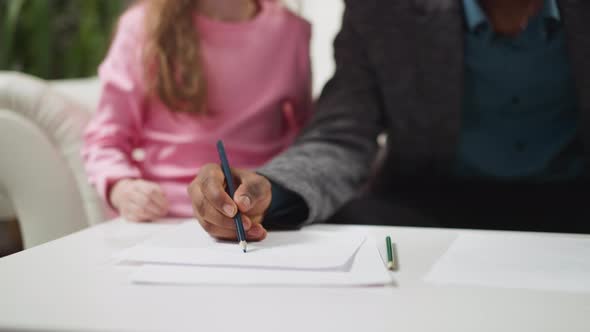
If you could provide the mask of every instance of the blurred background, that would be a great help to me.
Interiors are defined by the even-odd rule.
[[[79,78],[95,76],[98,65],[108,49],[118,15],[127,7],[130,1],[119,0],[3,0],[0,3],[0,71],[11,71],[24,73],[46,80]],[[15,217],[11,216],[8,198],[0,196],[0,223],[0,257],[17,251],[23,248],[23,244],[18,223]]]
[[[87,77],[95,74],[97,66],[105,54],[109,44],[117,17],[128,4],[126,0],[1,0],[0,5],[0,37],[2,44],[0,51],[0,70],[10,70],[23,72],[44,79],[57,79]]]
[[[0,70],[21,72],[48,80],[88,77],[95,75],[97,67],[107,50],[118,15],[127,7],[129,1],[121,0],[1,0],[0,5]],[[0,257],[21,250],[23,245],[17,220],[11,216],[8,199],[0,197],[0,233]]]
[[[0,0],[0,257],[53,240],[104,221],[111,217],[105,213],[104,206],[88,183],[80,159],[81,135],[99,100],[101,85],[96,76],[98,66],[106,54],[115,29],[118,16],[135,0]],[[340,27],[344,5],[343,0],[279,0],[311,23],[313,28],[311,51],[314,97],[318,96],[326,81],[333,75],[334,67],[332,42]]]

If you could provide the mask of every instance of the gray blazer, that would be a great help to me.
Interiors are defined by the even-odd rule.
[[[444,174],[449,169],[457,147],[462,107],[464,70],[463,56],[464,18],[461,0],[347,0],[342,29],[335,41],[336,73],[326,86],[317,104],[316,115],[294,146],[261,169],[261,173],[277,183],[301,195],[309,206],[309,222],[325,220],[346,202],[354,197],[368,178],[377,149],[376,138],[379,133],[386,131],[389,137],[388,152],[381,171],[377,176],[379,185],[373,190],[380,191],[394,190],[397,181],[423,175]],[[590,0],[559,0],[572,68],[579,95],[580,140],[590,152]]]

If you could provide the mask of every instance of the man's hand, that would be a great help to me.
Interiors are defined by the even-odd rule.
[[[168,212],[169,204],[161,187],[157,184],[150,181],[125,179],[117,182],[113,187],[110,194],[110,199],[111,203],[119,212],[127,220],[140,222],[157,220],[166,216]]]
[[[231,169],[237,188],[233,199],[226,193],[224,176],[221,167],[215,164],[208,164],[201,168],[197,177],[191,184],[188,190],[192,203],[195,216],[204,229],[212,236],[218,239],[233,240],[237,238],[235,222],[233,218],[239,210],[242,214],[243,223],[248,241],[260,241],[266,237],[267,231],[262,225],[263,217],[271,202],[271,184],[269,180],[262,176],[250,171],[235,169]]]

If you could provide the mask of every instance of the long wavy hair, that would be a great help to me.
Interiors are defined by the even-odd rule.
[[[145,77],[152,97],[158,97],[172,112],[187,112],[197,114],[205,113],[206,107],[207,85],[200,50],[200,43],[198,33],[193,24],[193,15],[196,8],[196,0],[141,0],[146,7],[145,25],[146,37],[145,49],[143,51],[143,64]]]

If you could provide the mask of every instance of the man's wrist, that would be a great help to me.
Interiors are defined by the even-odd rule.
[[[297,195],[270,180],[269,180],[271,184],[271,200],[268,210],[267,208],[266,216],[288,206],[289,198],[292,198],[292,195]]]
[[[267,227],[277,229],[292,229],[301,227],[308,216],[308,206],[300,195],[270,180],[271,186],[271,201],[269,207],[265,213],[264,224]]]

